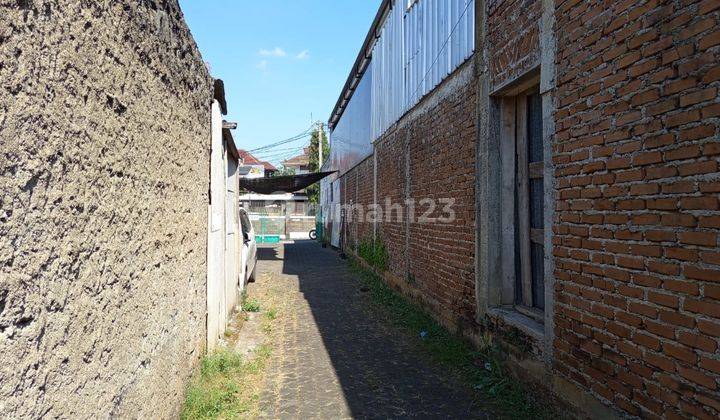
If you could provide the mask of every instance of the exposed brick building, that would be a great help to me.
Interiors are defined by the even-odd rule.
[[[338,244],[352,254],[363,241],[380,240],[390,256],[383,275],[389,283],[425,306],[441,323],[472,338],[489,329],[500,338],[510,331],[531,345],[511,355],[521,377],[541,383],[581,411],[596,417],[618,412],[646,417],[716,418],[720,413],[718,338],[720,334],[720,184],[718,127],[720,123],[720,1],[614,1],[486,0],[443,2],[421,0],[414,2],[384,1],[330,120],[332,159],[326,164],[340,170],[332,203],[379,205],[386,211],[382,218],[359,218],[356,209],[331,225],[344,228]],[[420,200],[437,202],[429,223],[409,216],[408,199],[413,199],[418,216],[430,208]],[[453,199],[454,219],[445,222],[441,199]],[[388,217],[387,198],[397,212]],[[469,36],[471,49],[462,49]]]

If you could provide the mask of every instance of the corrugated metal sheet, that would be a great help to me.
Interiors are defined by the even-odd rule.
[[[372,140],[378,138],[406,112],[472,55],[474,48],[474,0],[417,0],[407,7],[407,0],[394,0],[392,8],[381,28],[379,38],[374,47],[372,55],[372,89],[371,110]]]
[[[330,151],[331,170],[338,170],[342,174],[360,162],[372,153],[371,122],[371,87],[374,74],[372,68],[368,68],[360,81],[336,126],[330,133],[331,146]]]

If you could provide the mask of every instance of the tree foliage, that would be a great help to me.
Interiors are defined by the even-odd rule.
[[[329,155],[329,146],[327,136],[323,129],[322,134],[316,129],[311,136],[310,146],[308,147],[309,161],[309,170],[311,173],[318,172],[320,169],[318,160],[319,158],[319,142],[318,140],[321,135],[323,144],[323,162],[325,162]],[[318,203],[319,199],[319,191],[320,193],[319,183],[316,183],[306,188],[306,190],[310,203]]]
[[[295,168],[291,167],[282,166],[274,173],[273,173],[272,177],[289,176],[295,175]]]

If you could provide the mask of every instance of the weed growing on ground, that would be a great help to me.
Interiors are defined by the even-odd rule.
[[[183,420],[226,418],[235,418],[249,411],[254,397],[244,392],[242,377],[247,375],[249,364],[244,363],[240,355],[228,350],[221,350],[202,358],[199,378],[195,379],[188,389],[181,416]],[[257,364],[257,359],[252,362]]]
[[[260,312],[260,303],[256,299],[252,298],[248,298],[247,293],[243,292],[241,299],[241,307],[244,312]]]
[[[360,242],[358,246],[358,255],[370,265],[381,272],[385,271],[389,256],[382,240],[378,238],[379,239],[371,240],[367,239]]]
[[[249,378],[261,372],[272,352],[270,346],[262,345],[256,351],[255,357],[248,361],[243,360],[242,356],[227,349],[218,351],[202,359],[199,377],[195,379],[188,389],[185,402],[181,414],[181,419],[186,420],[228,418],[237,418],[241,416],[249,416],[258,398],[257,394],[248,385],[254,381]]]
[[[201,361],[199,373],[191,382],[186,393],[186,398],[181,413],[181,420],[214,419],[255,418],[258,414],[259,391],[258,384],[262,383],[262,377],[264,369],[272,353],[272,347],[267,344],[262,344],[254,352],[253,357],[246,360],[239,354],[227,348],[220,349],[211,354],[205,356]],[[260,305],[256,299],[248,299],[247,293],[242,294],[242,306],[244,311],[257,313],[260,309]],[[270,331],[272,322],[277,315],[277,309],[273,308],[268,311],[263,319],[263,330]]]
[[[550,404],[543,404],[533,399],[531,392],[521,383],[511,376],[505,364],[506,354],[498,343],[494,342],[490,333],[482,337],[480,348],[474,349],[465,339],[451,333],[441,326],[426,312],[390,288],[376,275],[364,269],[356,262],[352,262],[353,270],[358,273],[370,292],[371,299],[389,315],[387,319],[395,325],[421,337],[421,343],[432,359],[457,374],[481,393],[482,398],[500,417],[543,419],[553,419],[559,417]]]
[[[259,312],[260,310],[260,303],[253,299],[251,299],[243,303],[242,307],[243,311],[248,312]]]
[[[273,308],[271,308],[266,312],[266,316],[269,320],[273,320],[276,319],[277,315],[277,309]]]

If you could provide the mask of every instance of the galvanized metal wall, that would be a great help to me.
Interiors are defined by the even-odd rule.
[[[330,134],[331,148],[330,157],[332,170],[339,170],[341,174],[346,172],[351,168],[356,165],[372,153],[371,120],[371,101],[373,73],[372,69],[368,68],[362,77],[339,121]]]
[[[372,141],[380,137],[393,124],[472,55],[474,48],[474,0],[417,0],[408,5],[408,0],[394,0],[392,8],[382,24],[379,37],[373,47],[371,60],[335,127],[330,133],[331,145],[330,168],[344,173],[372,154]]]
[[[382,27],[379,39],[374,46],[371,65],[373,78],[372,80],[371,131],[373,141],[379,137],[406,112],[419,102],[422,97],[434,88],[471,56],[474,50],[474,0],[421,0],[413,1],[408,8],[408,0],[394,0],[394,4]]]

